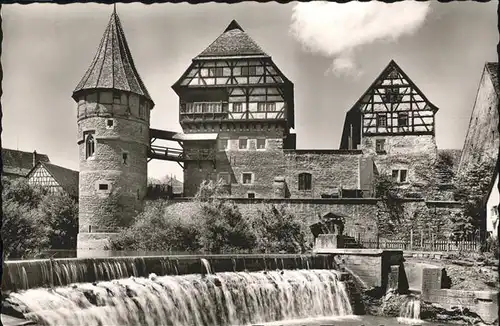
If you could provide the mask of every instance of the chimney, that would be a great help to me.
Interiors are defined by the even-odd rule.
[[[33,153],[33,167],[36,165],[37,161],[37,156],[36,149]]]

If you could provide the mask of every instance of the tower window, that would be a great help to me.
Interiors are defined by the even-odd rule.
[[[309,173],[300,173],[298,177],[298,183],[299,181],[298,189],[301,190],[311,190],[312,188],[312,175]]]
[[[239,139],[239,149],[245,150],[246,148],[247,150],[248,143],[248,139],[244,138],[240,138],[242,139]]]
[[[114,92],[113,95],[113,103],[116,104],[121,104],[121,94],[117,92]]]
[[[136,193],[137,197],[137,200],[140,200],[140,191],[138,188]]]
[[[385,114],[377,114],[377,126],[380,127],[386,127],[387,125],[387,115]]]
[[[88,132],[85,138],[85,147],[86,159],[87,159],[93,156],[95,152],[95,145],[94,132]]]
[[[242,176],[242,184],[252,184],[253,182],[253,174],[251,173],[243,173]]]
[[[257,143],[256,145],[257,149],[265,149],[266,147],[266,139],[264,138],[259,138],[258,140],[257,138]]]
[[[243,112],[243,107],[242,103],[233,103],[233,112]]]
[[[112,119],[107,119],[106,121],[106,125],[107,129],[112,129],[114,125],[114,120]]]
[[[398,116],[398,126],[404,127],[408,126],[408,113],[399,113]]]
[[[122,164],[127,165],[128,165],[128,154],[127,152],[123,152],[122,155]]]
[[[385,139],[376,139],[375,146],[376,152],[381,152],[385,151]]]

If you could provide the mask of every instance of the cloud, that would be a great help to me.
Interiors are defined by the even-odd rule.
[[[331,70],[338,75],[342,74],[359,75],[354,56],[354,52],[363,46],[378,41],[394,41],[405,35],[410,35],[421,27],[429,12],[430,2],[403,1],[391,4],[375,1],[361,3],[356,1],[342,4],[320,1],[314,1],[307,3],[298,3],[293,9],[290,31],[295,38],[300,42],[307,51],[320,54],[333,59]]]

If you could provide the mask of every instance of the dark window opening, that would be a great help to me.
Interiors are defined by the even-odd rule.
[[[219,150],[223,151],[227,149],[228,147],[228,139],[219,139]]]
[[[209,77],[222,77],[223,75],[223,69],[222,67],[219,67],[215,68],[209,68],[208,73]]]
[[[88,133],[85,140],[85,144],[86,158],[92,157],[94,155],[95,151],[95,142],[94,138],[93,133]]]
[[[312,175],[309,173],[302,173],[298,175],[299,182],[298,189],[301,190],[311,190],[312,188]]]
[[[122,163],[125,165],[127,165],[128,161],[127,163],[128,159],[128,153],[122,153]]]
[[[402,170],[392,170],[392,178],[395,182],[400,183],[404,183],[408,181],[408,171],[404,169],[400,169]]]
[[[99,190],[108,190],[108,184],[99,184]]]
[[[242,103],[234,103],[233,106],[233,112],[243,112],[243,107]]]
[[[244,76],[251,76],[256,75],[256,68],[255,66],[252,66],[248,67],[241,67],[241,75]]]
[[[140,190],[137,190],[137,200],[141,199],[140,198]]]
[[[248,140],[246,139],[239,139],[239,149],[247,149]]]
[[[376,139],[376,144],[375,142],[376,148],[376,152],[383,152],[385,149],[385,139]]]
[[[377,114],[377,126],[380,127],[386,127],[387,125],[387,115],[385,114]]]
[[[399,101],[402,100],[403,95],[401,94],[400,93],[400,89],[396,87],[391,87],[393,88],[386,88],[385,93],[385,101],[389,102],[390,103],[394,103]]]
[[[399,113],[398,116],[398,126],[404,127],[408,126],[408,114],[406,113]]]
[[[252,174],[250,173],[243,173],[242,176],[242,183],[245,184],[251,184],[252,182]]]
[[[112,126],[113,128],[114,123],[115,122],[111,119],[108,119],[107,122],[107,127],[111,128]]]
[[[117,92],[114,92],[113,95],[113,103],[117,104],[121,104],[121,94]]]
[[[255,193],[248,193],[247,196],[248,198],[253,199],[255,198]]]
[[[266,139],[257,139],[257,149],[265,149],[266,147]]]

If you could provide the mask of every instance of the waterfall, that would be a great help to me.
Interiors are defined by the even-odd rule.
[[[201,258],[201,261],[205,269],[206,274],[212,274],[210,264],[208,260],[204,258]]]
[[[405,304],[401,306],[400,313],[400,317],[397,318],[400,323],[415,325],[423,323],[420,319],[420,311],[421,303],[419,298],[411,296],[409,296]]]
[[[242,325],[307,318],[345,316],[352,315],[352,310],[344,283],[339,281],[339,273],[331,270],[284,270],[261,272],[227,272],[207,275],[193,274],[178,276],[158,276],[150,273],[149,278],[133,277],[95,283],[81,283],[49,289],[40,288],[11,293],[7,300],[23,309],[25,316],[41,325],[96,326],[101,325],[112,326],[116,325],[147,326],[165,325],[182,326],[223,326]]]

